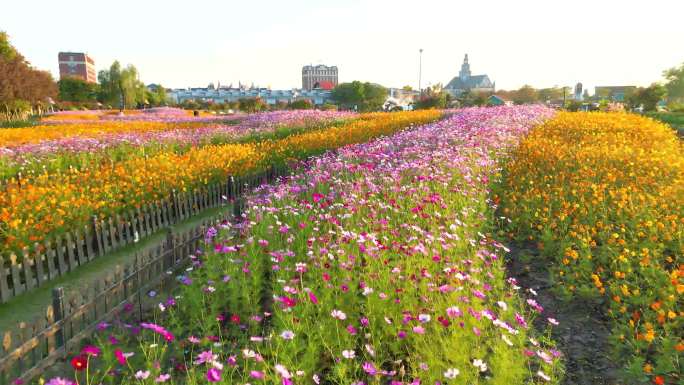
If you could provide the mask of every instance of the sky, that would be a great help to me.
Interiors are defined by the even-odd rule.
[[[497,89],[516,89],[527,83],[539,88],[581,83],[592,91],[595,85],[645,85],[662,80],[662,70],[684,64],[684,0],[562,0],[469,0],[391,0],[214,0],[116,0],[0,0],[0,29],[9,33],[12,44],[37,68],[48,70],[58,77],[57,53],[61,51],[87,52],[95,59],[97,71],[107,68],[114,60],[137,66],[144,83],[160,83],[169,88],[204,87],[211,82],[226,85],[240,82],[278,89],[301,87],[301,66],[308,64],[338,65],[340,82],[357,80],[375,82],[388,87],[419,86],[419,49],[422,48],[422,85],[445,83],[458,74],[465,53],[469,53],[472,75],[487,74],[496,84]]]

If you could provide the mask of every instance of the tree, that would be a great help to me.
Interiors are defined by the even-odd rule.
[[[413,89],[410,85],[406,85],[402,87],[402,90],[405,91],[412,91]]]
[[[289,108],[295,110],[309,109],[313,109],[313,103],[308,99],[298,99],[300,100],[296,100],[289,104]]]
[[[148,104],[152,106],[162,106],[167,104],[167,96],[166,89],[162,85],[158,84],[154,84],[147,87],[145,91],[145,100],[147,100]]]
[[[515,92],[515,96],[511,100],[516,104],[529,104],[537,102],[539,100],[539,96],[538,91],[529,85],[525,85],[519,89]]]
[[[563,87],[555,87],[540,89],[538,91],[538,100],[544,102],[554,100],[558,100],[563,99],[564,93]]]
[[[381,109],[387,97],[388,93],[387,89],[379,85],[367,82],[363,83],[359,81],[352,81],[354,82],[340,84],[333,89],[331,97],[336,103],[345,108],[352,108],[361,111],[376,111]]]
[[[261,98],[257,97],[255,98],[240,98],[238,101],[239,105],[238,106],[239,110],[250,113],[262,111],[268,108],[266,104]]]
[[[674,67],[664,71],[664,76],[667,81],[665,85],[667,90],[668,98],[671,102],[684,102],[684,63],[679,67]]]
[[[662,85],[654,82],[652,85],[646,88],[640,87],[634,93],[628,97],[628,102],[633,107],[643,106],[644,111],[655,111],[658,103],[664,99],[667,94],[667,89]]]
[[[132,64],[123,69],[118,61],[115,61],[108,70],[101,70],[98,75],[98,80],[100,84],[100,93],[98,99],[103,103],[122,108],[132,108],[145,103],[146,91],[144,84],[139,79],[138,71]]]
[[[99,91],[98,84],[90,83],[80,78],[74,77],[65,77],[58,82],[59,98],[62,101],[81,103],[88,102],[95,102]]]
[[[438,84],[434,86],[427,88],[426,92],[422,95],[420,97],[414,104],[414,109],[429,109],[433,108],[442,109],[447,107],[452,98],[451,95],[444,91],[443,90],[441,84]]]
[[[52,77],[48,72],[35,69],[24,58],[10,43],[6,33],[0,31],[0,111],[7,119],[22,119],[27,114],[36,112],[40,113],[49,100],[57,96],[57,87]]]
[[[6,60],[11,60],[15,58],[18,54],[16,50],[9,42],[8,36],[6,32],[0,31],[0,56]]]

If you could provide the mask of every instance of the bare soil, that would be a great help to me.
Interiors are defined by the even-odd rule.
[[[553,317],[559,321],[560,325],[553,328],[552,337],[558,345],[558,349],[563,353],[566,372],[563,383],[570,385],[623,385],[619,378],[619,367],[610,357],[610,347],[608,338],[610,333],[609,322],[598,304],[577,297],[565,301],[555,296],[548,268],[550,263],[540,256],[535,246],[530,244],[513,244],[507,260],[509,276],[516,278],[522,287],[534,289],[537,293],[537,300],[544,308],[545,316],[537,319],[535,327],[542,332],[546,326],[546,317]]]

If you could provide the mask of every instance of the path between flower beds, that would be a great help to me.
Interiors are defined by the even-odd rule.
[[[81,289],[103,279],[114,270],[117,265],[123,266],[133,261],[136,254],[153,248],[165,239],[167,232],[162,230],[142,240],[136,244],[128,246],[115,252],[101,257],[49,283],[30,292],[14,298],[8,302],[0,305],[0,337],[8,330],[16,330],[20,322],[30,323],[45,314],[47,306],[52,303],[52,289],[60,286],[64,288],[67,293]],[[204,219],[212,217],[224,212],[233,211],[233,205],[209,209],[202,213],[172,227],[173,231],[182,231],[196,226]]]
[[[559,320],[561,324],[552,330],[552,338],[564,354],[565,374],[562,384],[573,385],[614,385],[621,384],[618,379],[618,368],[610,358],[609,329],[609,321],[602,312],[599,305],[576,297],[566,302],[554,295],[547,264],[541,256],[535,246],[530,244],[511,244],[511,251],[507,256],[507,265],[510,277],[515,277],[522,286],[537,291],[536,299],[545,310],[546,314]],[[545,326],[542,318],[536,320],[535,327],[542,332]]]

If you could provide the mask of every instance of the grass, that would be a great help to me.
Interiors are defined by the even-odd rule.
[[[34,118],[30,118],[25,120],[7,121],[0,121],[0,129],[5,128],[19,128],[35,126],[35,125],[39,124],[39,120]]]
[[[63,287],[67,296],[71,292],[84,289],[98,280],[102,280],[118,266],[123,266],[132,262],[137,252],[142,252],[153,248],[165,239],[167,229],[162,229],[136,244],[130,245],[104,256],[98,258],[61,277],[27,293],[18,296],[5,303],[0,305],[0,337],[7,330],[17,328],[20,322],[30,323],[45,314],[46,309],[52,300],[51,292],[54,288]],[[208,210],[171,227],[174,233],[190,229],[199,225],[202,220],[233,210],[233,205],[209,209]]]
[[[655,112],[645,114],[650,117],[668,124],[674,128],[678,133],[680,137],[684,137],[684,112]]]

